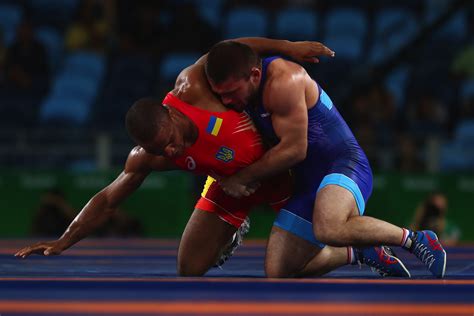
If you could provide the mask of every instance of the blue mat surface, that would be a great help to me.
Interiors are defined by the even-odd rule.
[[[413,275],[412,279],[381,278],[366,267],[348,266],[336,270],[321,278],[293,279],[266,279],[263,272],[264,242],[248,240],[221,269],[213,269],[201,278],[181,278],[176,275],[177,240],[133,240],[85,240],[62,254],[54,257],[30,256],[26,261],[13,257],[16,250],[35,241],[27,240],[0,240],[0,315],[194,315],[265,315],[269,314],[292,315],[474,315],[474,246],[453,247],[446,249],[448,254],[446,278],[442,280],[435,279],[415,257],[404,250],[395,249]]]

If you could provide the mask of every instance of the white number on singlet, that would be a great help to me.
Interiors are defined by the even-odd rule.
[[[194,170],[196,168],[196,164],[194,160],[191,156],[187,156],[185,160],[187,167],[190,170]]]

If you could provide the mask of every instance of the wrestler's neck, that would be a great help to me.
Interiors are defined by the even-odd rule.
[[[263,89],[260,87],[261,79],[260,80],[256,86],[254,88],[253,86],[252,92],[251,92],[247,103],[249,107],[254,108],[258,107],[260,105],[261,101],[261,93],[263,93]]]

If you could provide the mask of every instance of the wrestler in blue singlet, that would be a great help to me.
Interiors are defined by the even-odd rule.
[[[316,105],[308,110],[308,145],[306,159],[292,167],[295,177],[295,187],[293,196],[279,214],[274,225],[290,232],[320,247],[325,246],[316,239],[313,232],[312,221],[314,204],[317,192],[322,188],[331,184],[343,187],[350,191],[354,196],[360,215],[364,213],[365,205],[372,191],[372,172],[367,158],[348,126],[337,110],[329,97],[318,84],[319,96]],[[271,116],[265,111],[262,100],[257,107],[246,109],[249,113],[265,138],[278,142],[277,138],[272,126]],[[269,64],[280,56],[274,56],[262,60],[262,79],[260,85],[260,95],[263,90],[266,80],[266,72]]]

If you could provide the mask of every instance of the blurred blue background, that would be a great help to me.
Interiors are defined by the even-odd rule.
[[[321,84],[335,102],[367,154],[376,173],[390,174],[470,175],[474,168],[474,2],[461,0],[371,1],[345,0],[318,1],[304,0],[166,0],[161,1],[93,0],[0,0],[0,166],[5,176],[0,178],[0,185],[12,188],[10,174],[28,174],[44,170],[60,172],[107,172],[121,167],[133,145],[124,128],[124,115],[134,101],[147,95],[161,98],[173,87],[174,79],[181,69],[192,63],[219,40],[247,36],[258,36],[295,40],[314,40],[322,42],[336,52],[336,59],[322,59],[319,65],[304,65],[310,74]],[[456,183],[470,194],[474,191],[474,180],[468,178]],[[42,179],[37,190],[57,185]],[[24,211],[23,222],[32,216],[31,209]],[[427,192],[441,188],[435,185],[424,188]],[[18,208],[15,202],[1,208]],[[78,207],[86,202],[85,198],[76,203]],[[106,182],[97,181],[97,190]]]

